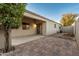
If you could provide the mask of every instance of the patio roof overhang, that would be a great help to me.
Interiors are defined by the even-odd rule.
[[[44,23],[45,21],[40,20],[32,18],[25,16],[23,16],[23,18],[22,22],[25,23],[36,23],[34,24]]]
[[[24,16],[30,18],[35,19],[39,21],[44,21],[45,23],[46,19],[41,16],[29,11],[26,11],[24,14]]]
[[[50,21],[58,24],[61,25],[60,23],[54,21],[49,19],[37,14],[27,10],[26,11],[24,14],[24,16],[34,19],[46,22],[46,21]]]

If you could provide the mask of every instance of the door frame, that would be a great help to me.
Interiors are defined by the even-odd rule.
[[[41,24],[37,24],[36,33],[38,34],[42,34],[42,24],[40,23]]]

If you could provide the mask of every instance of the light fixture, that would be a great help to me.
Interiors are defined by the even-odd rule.
[[[33,24],[33,27],[36,28],[38,26],[35,24]]]

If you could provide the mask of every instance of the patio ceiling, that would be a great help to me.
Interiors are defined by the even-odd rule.
[[[22,21],[26,23],[34,23],[39,24],[40,23],[44,23],[45,21],[35,19],[28,17],[24,16]]]
[[[43,21],[46,21],[46,17],[45,19],[44,17],[37,14],[30,11],[26,11],[24,14],[24,16],[35,19]]]

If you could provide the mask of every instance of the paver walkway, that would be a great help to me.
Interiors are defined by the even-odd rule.
[[[68,40],[56,37],[55,38],[52,34],[51,36],[46,37],[36,40],[29,42],[16,46],[15,51],[13,51],[2,55],[13,56],[68,56],[75,55],[79,55],[79,50],[77,48],[76,42],[72,40]]]

